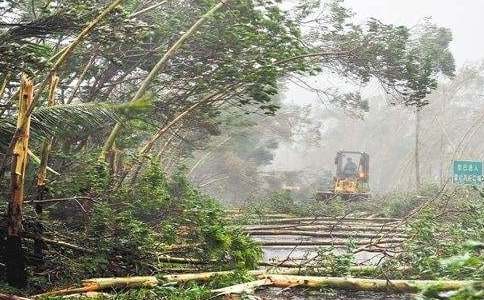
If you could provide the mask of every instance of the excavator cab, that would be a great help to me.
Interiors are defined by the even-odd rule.
[[[370,197],[369,180],[369,155],[363,152],[349,151],[340,151],[336,153],[335,162],[336,171],[330,189],[326,191],[318,192],[316,197],[320,200],[326,200],[338,197],[347,200],[367,199]]]

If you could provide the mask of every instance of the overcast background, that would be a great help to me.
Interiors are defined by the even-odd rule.
[[[358,20],[362,20],[372,17],[379,19],[386,23],[400,24],[410,26],[417,24],[426,17],[431,17],[436,24],[450,28],[453,33],[454,39],[452,46],[457,65],[460,66],[467,62],[471,62],[482,59],[484,55],[484,40],[481,35],[484,29],[484,0],[345,0],[346,7],[350,7],[356,12]]]

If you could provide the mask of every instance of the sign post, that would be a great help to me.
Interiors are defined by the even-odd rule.
[[[468,185],[480,185],[484,182],[483,169],[483,165],[482,161],[460,160],[454,160],[453,163],[453,181],[455,184]]]

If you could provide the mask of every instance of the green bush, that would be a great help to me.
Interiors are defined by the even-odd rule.
[[[408,234],[410,238],[404,243],[403,251],[399,259],[407,266],[411,267],[411,274],[415,277],[433,279],[443,278],[460,279],[480,279],[484,278],[482,247],[481,241],[484,237],[484,208],[482,197],[476,192],[466,188],[445,193],[421,210],[410,224]]]

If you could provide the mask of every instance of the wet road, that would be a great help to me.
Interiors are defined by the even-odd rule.
[[[397,249],[405,238],[404,229],[400,224],[402,220],[384,218],[352,217],[328,218],[263,217],[243,227],[249,233],[255,240],[261,243],[264,253],[264,262],[276,264],[283,261],[298,264],[305,262],[312,261],[322,247],[331,249],[338,254],[346,252],[350,243],[354,249],[361,249],[355,255],[355,263],[363,265],[374,265],[382,261],[382,249],[386,250],[390,254]]]

